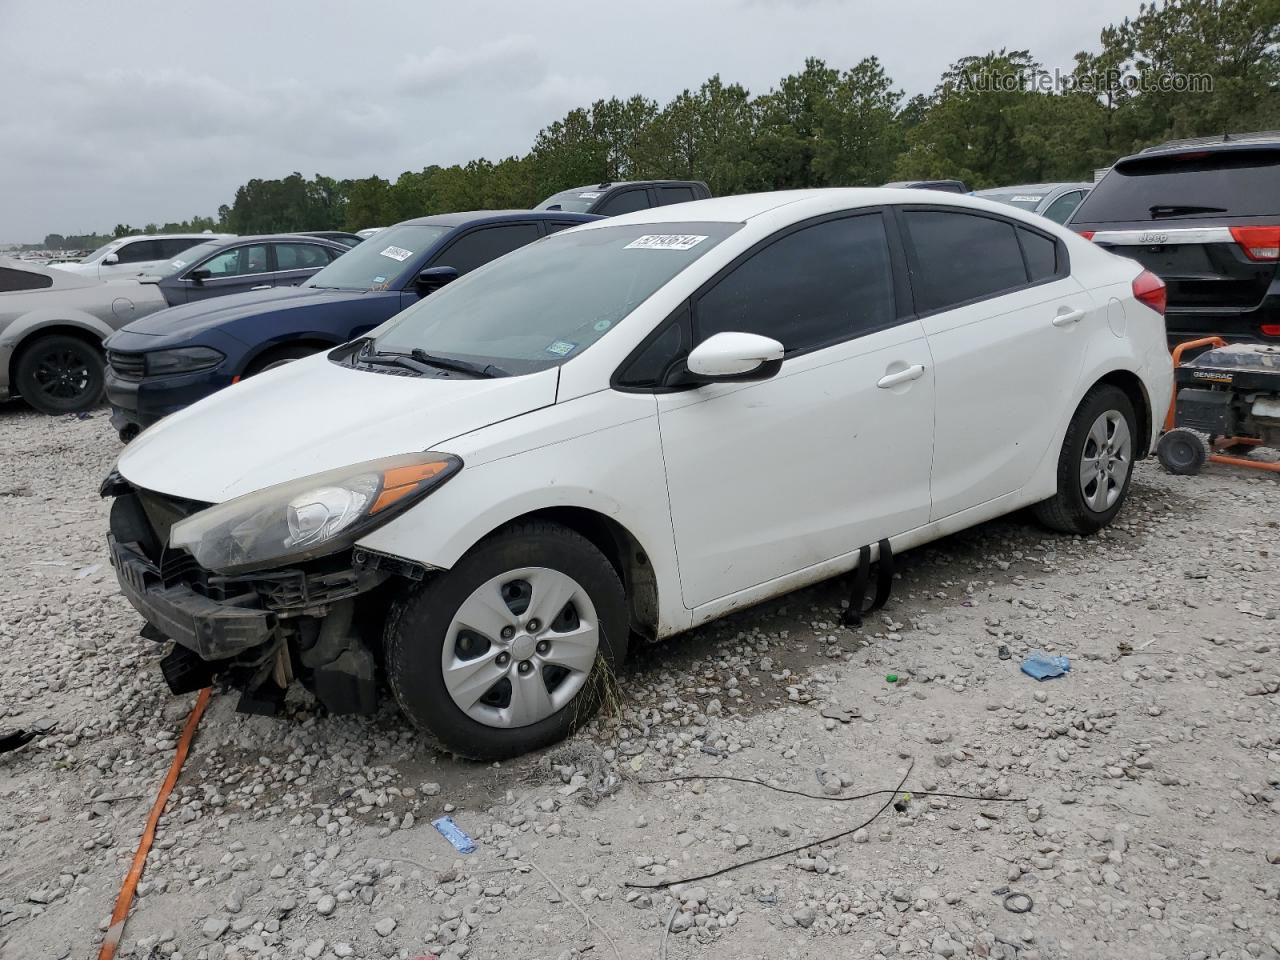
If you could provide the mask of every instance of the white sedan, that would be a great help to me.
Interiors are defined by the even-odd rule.
[[[1029,505],[1051,529],[1085,535],[1106,526],[1123,506],[1134,461],[1149,454],[1172,392],[1160,280],[1043,218],[974,198],[900,189],[832,189],[727,197],[658,208],[561,231],[467,274],[354,342],[241,383],[164,420],[129,445],[103,489],[113,502],[111,551],[123,590],[155,630],[177,642],[163,663],[174,691],[194,689],[219,672],[243,689],[245,709],[270,709],[297,678],[333,711],[373,710],[383,674],[405,714],[454,752],[493,759],[552,744],[589,716],[632,637],[664,637],[827,577],[890,562],[892,554]]]

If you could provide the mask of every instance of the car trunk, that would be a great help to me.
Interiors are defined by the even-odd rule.
[[[1166,281],[1169,312],[1217,310],[1244,311],[1259,307],[1276,277],[1277,261],[1269,236],[1280,238],[1280,146],[1256,146],[1164,155],[1141,155],[1115,165],[1070,219],[1069,226],[1114,253],[1133,259]]]

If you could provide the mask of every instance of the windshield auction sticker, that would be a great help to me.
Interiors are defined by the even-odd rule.
[[[389,246],[379,253],[384,256],[388,257],[397,261],[403,262],[413,255],[413,251],[395,246]]]
[[[642,235],[626,245],[624,249],[650,249],[689,250],[708,237],[701,235]]]

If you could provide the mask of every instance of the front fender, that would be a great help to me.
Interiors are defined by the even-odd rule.
[[[599,401],[612,409],[592,411],[614,421],[608,425],[538,445],[539,425],[530,421],[557,421],[573,404],[562,404],[479,431],[482,435],[501,430],[517,446],[508,454],[486,460],[481,450],[468,449],[467,437],[439,448],[460,455],[465,464],[461,472],[424,501],[361,540],[359,545],[443,569],[451,568],[475,543],[512,520],[545,509],[571,507],[592,511],[617,522],[637,540],[652,567],[658,588],[658,635],[663,636],[689,627],[692,613],[683,606],[653,397],[615,394]],[[505,445],[490,435],[488,451]]]

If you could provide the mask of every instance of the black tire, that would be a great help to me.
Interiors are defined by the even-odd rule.
[[[256,359],[247,369],[246,376],[252,376],[265,370],[311,356],[326,348],[322,347],[303,345],[275,347]]]
[[[450,571],[408,589],[393,603],[385,628],[386,675],[394,695],[406,717],[445,748],[464,757],[486,761],[509,758],[554,744],[572,733],[596,712],[627,652],[629,619],[624,589],[612,564],[589,540],[574,531],[553,523],[532,520],[505,527],[473,547]],[[581,691],[557,712],[527,726],[491,727],[467,715],[455,702],[444,682],[442,655],[445,639],[457,611],[479,586],[508,571],[534,566],[546,567],[569,576],[583,588],[595,607],[600,630],[598,654]]]
[[[1042,524],[1059,532],[1083,535],[1095,533],[1110,523],[1125,502],[1132,479],[1132,463],[1146,453],[1138,449],[1139,432],[1132,403],[1122,390],[1110,385],[1098,385],[1083,398],[1068,426],[1058,460],[1056,495],[1034,506],[1035,515]],[[1130,435],[1131,462],[1116,500],[1105,510],[1095,511],[1086,503],[1080,480],[1080,465],[1084,456],[1089,430],[1098,418],[1107,412],[1118,412],[1124,419]]]
[[[1160,439],[1157,445],[1157,457],[1164,468],[1171,474],[1193,476],[1199,474],[1211,453],[1208,439],[1204,434],[1185,427],[1177,427],[1165,433]]]
[[[63,334],[54,334],[37,338],[22,348],[18,357],[15,372],[15,385],[20,396],[37,411],[49,415],[69,414],[87,410],[99,402],[104,390],[104,357],[90,343],[77,337]]]

